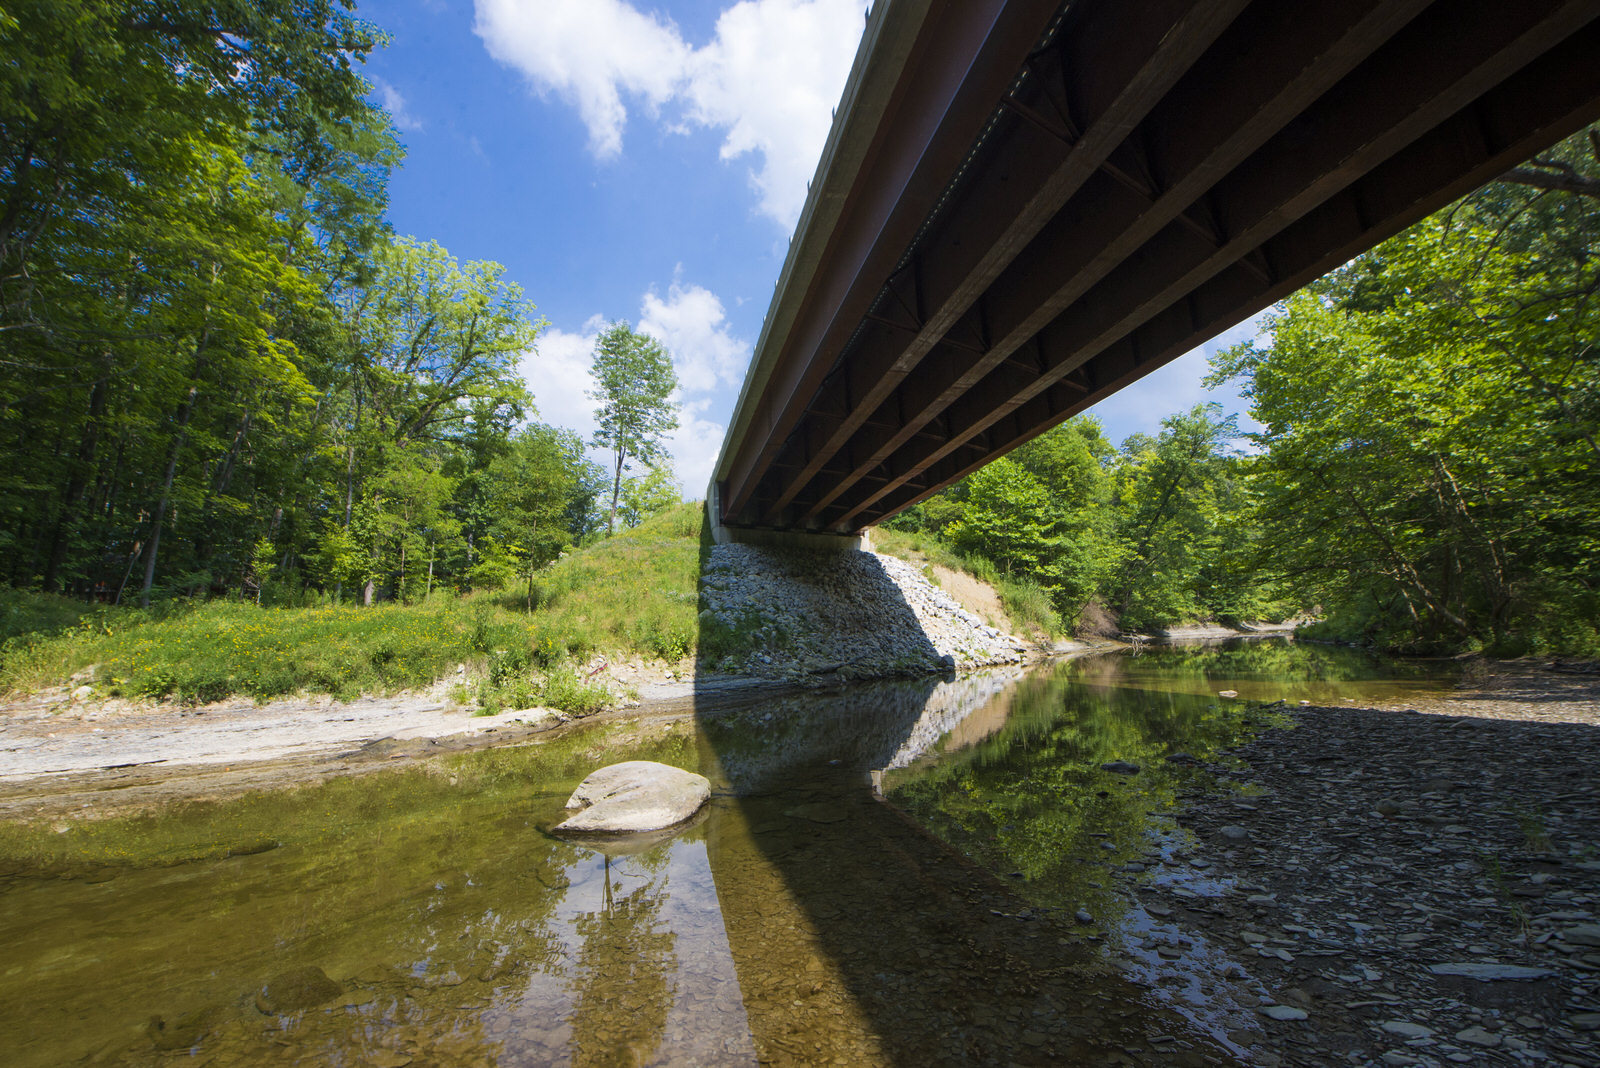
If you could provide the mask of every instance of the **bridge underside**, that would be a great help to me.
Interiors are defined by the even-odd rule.
[[[721,519],[730,526],[852,532],[895,514],[1248,317],[1600,115],[1600,0],[1256,0],[1034,0],[879,0],[717,467]]]

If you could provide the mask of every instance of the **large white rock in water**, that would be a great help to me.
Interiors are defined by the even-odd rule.
[[[576,789],[567,803],[566,808],[581,810],[553,828],[556,833],[583,834],[621,834],[653,831],[673,826],[691,818],[710,797],[710,781],[700,775],[653,761],[627,761],[602,768],[590,774]]]

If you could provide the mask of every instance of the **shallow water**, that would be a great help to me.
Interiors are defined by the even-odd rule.
[[[1161,957],[1162,924],[1118,898],[1110,871],[1180,882],[1197,897],[1234,889],[1185,863],[1183,836],[1163,813],[1185,791],[1220,788],[1211,775],[1174,753],[1214,762],[1264,719],[1242,699],[1397,700],[1447,681],[1332,649],[1264,642],[1090,659],[1045,668],[849,689],[703,710],[697,722],[599,728],[544,746],[465,754],[415,769],[163,813],[159,819],[88,821],[0,834],[0,1060],[7,1064],[142,1063],[403,1065],[867,1063],[1228,1063],[1250,1036],[1219,956],[1203,970],[1178,973]],[[706,773],[717,790],[706,816],[676,838],[634,854],[606,855],[545,835],[577,780],[599,763],[652,758]],[[1102,770],[1112,760],[1139,764],[1138,775]]]

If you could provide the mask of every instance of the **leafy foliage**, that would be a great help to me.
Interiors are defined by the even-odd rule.
[[[1271,321],[1271,345],[1243,344],[1217,358],[1216,375],[1243,379],[1256,418],[1265,424],[1256,471],[1265,558],[1306,601],[1327,607],[1330,632],[1392,644],[1586,652],[1600,651],[1600,598],[1593,581],[1600,566],[1600,324],[1599,198],[1560,188],[1503,183],[1487,187],[1393,239],[1287,302]],[[1588,138],[1576,138],[1551,155],[1580,177],[1600,175]]]
[[[594,527],[598,476],[576,440],[538,424],[518,365],[535,354],[542,322],[498,263],[460,262],[435,243],[392,236],[384,216],[388,170],[400,157],[387,116],[372,104],[356,66],[382,39],[335,0],[38,2],[6,4],[0,34],[9,62],[0,73],[0,427],[6,446],[0,473],[0,583],[144,605],[201,594],[284,605],[355,595],[362,601],[426,598],[433,589],[520,582]]]
[[[1073,624],[1091,603],[1112,611],[1126,629],[1157,628],[1189,620],[1219,618],[1244,619],[1286,614],[1290,610],[1252,570],[1253,529],[1247,519],[1249,495],[1241,458],[1230,451],[1237,430],[1214,406],[1202,406],[1165,420],[1159,437],[1135,435],[1115,451],[1092,418],[1080,417],[1049,431],[890,523],[892,529],[930,533],[950,545],[967,570],[998,583],[1009,612],[1040,629],[1053,634],[1050,615]]]

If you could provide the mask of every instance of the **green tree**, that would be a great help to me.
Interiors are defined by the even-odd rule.
[[[1238,435],[1235,416],[1223,416],[1218,404],[1201,405],[1163,420],[1159,436],[1133,435],[1124,444],[1116,475],[1117,561],[1107,581],[1106,594],[1127,628],[1159,626],[1214,614],[1206,577],[1229,540],[1236,536],[1242,503],[1236,493],[1235,463],[1225,450]]]
[[[506,586],[513,575],[524,580],[527,606],[531,611],[534,579],[538,569],[553,560],[583,532],[571,528],[575,499],[589,494],[593,481],[592,465],[584,457],[581,441],[571,432],[534,423],[517,434],[485,470],[487,493],[487,533],[493,549],[485,548],[486,561],[477,573],[481,582]]]
[[[635,527],[652,516],[682,503],[683,497],[670,458],[664,456],[647,466],[643,475],[625,480],[618,512],[626,527]]]
[[[1593,578],[1600,570],[1600,487],[1593,475],[1600,460],[1600,199],[1585,191],[1600,175],[1592,137],[1579,137],[1403,233],[1280,307],[1270,324],[1271,343],[1238,346],[1215,360],[1216,376],[1240,378],[1263,430],[1257,482],[1268,560],[1307,600],[1321,603],[1341,631],[1391,644],[1592,650],[1600,646],[1594,621],[1600,614]]]
[[[624,474],[631,460],[651,464],[661,455],[661,436],[678,426],[677,408],[670,398],[678,383],[671,359],[660,343],[648,335],[636,333],[626,322],[614,322],[597,338],[591,371],[599,387],[589,395],[601,404],[595,411],[598,428],[592,438],[594,445],[612,452],[613,487],[606,532],[613,533]]]

